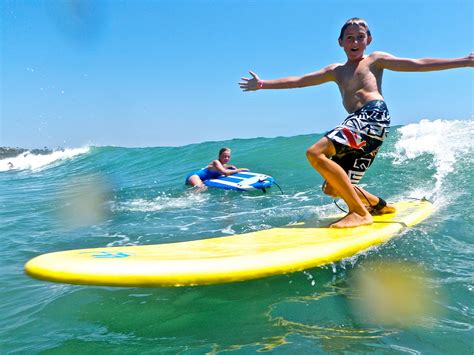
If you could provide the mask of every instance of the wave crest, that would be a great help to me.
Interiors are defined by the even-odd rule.
[[[16,156],[0,160],[0,171],[17,170],[28,170],[37,171],[51,164],[56,162],[70,159],[76,156],[88,153],[91,147],[87,146],[86,147],[65,149],[48,152],[47,154],[41,153],[37,153],[34,151],[25,151]]]
[[[471,152],[474,151],[474,142],[471,138],[474,134],[474,120],[469,120],[465,121],[457,120],[449,121],[440,119],[432,121],[424,119],[417,123],[408,125],[401,127],[396,131],[401,135],[395,144],[394,152],[391,155],[393,159],[393,164],[401,164],[409,160],[412,160],[427,154],[432,156],[432,166],[435,170],[434,178],[435,182],[435,193],[440,192],[443,184],[449,174],[455,171],[456,165],[463,164],[470,164],[473,158]]]

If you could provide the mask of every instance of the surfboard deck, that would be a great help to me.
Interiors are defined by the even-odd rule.
[[[204,181],[204,183],[206,186],[229,190],[247,191],[264,190],[269,187],[274,183],[273,177],[264,174],[256,173],[248,171],[234,174],[227,176],[223,175],[217,178]]]
[[[38,256],[26,263],[25,270],[30,277],[54,282],[89,285],[144,287],[192,286],[241,281],[298,271],[324,265],[351,256],[372,246],[386,242],[403,229],[421,222],[432,213],[433,207],[430,202],[417,200],[396,202],[397,213],[375,216],[373,225],[344,229],[321,227],[315,228],[303,223],[238,235],[183,242],[141,246],[113,247],[74,250],[50,253]]]

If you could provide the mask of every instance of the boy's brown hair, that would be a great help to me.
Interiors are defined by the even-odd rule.
[[[218,155],[219,158],[221,154],[228,150],[229,151],[231,151],[231,149],[227,147],[224,147],[220,149]]]
[[[345,29],[349,26],[354,24],[359,25],[365,28],[368,36],[371,36],[370,30],[368,25],[366,21],[364,19],[355,17],[346,21],[342,28],[341,29],[340,35],[338,39],[340,40],[338,41],[342,41]]]

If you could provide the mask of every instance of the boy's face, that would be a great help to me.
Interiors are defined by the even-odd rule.
[[[370,43],[373,38],[367,34],[367,28],[357,24],[353,24],[348,26],[345,30],[342,39],[338,41],[340,45],[344,50],[349,60],[359,60],[363,58],[364,52],[366,48]]]
[[[231,157],[231,152],[229,150],[225,150],[219,157],[219,159],[222,164],[225,164],[229,162]]]

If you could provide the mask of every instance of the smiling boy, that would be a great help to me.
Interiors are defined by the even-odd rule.
[[[243,78],[239,84],[243,91],[252,91],[264,89],[276,89],[297,88],[322,84],[328,82],[336,82],[342,95],[343,104],[349,115],[342,124],[330,131],[321,139],[309,148],[306,153],[309,163],[324,177],[323,192],[331,196],[343,198],[349,210],[346,216],[332,224],[331,227],[344,228],[374,223],[371,214],[393,213],[395,209],[393,205],[388,204],[382,199],[356,186],[375,157],[388,132],[390,121],[390,116],[381,91],[383,70],[414,72],[442,70],[463,67],[472,67],[474,62],[473,54],[460,58],[440,59],[430,58],[420,59],[398,58],[384,52],[374,52],[368,55],[364,54],[366,47],[371,43],[372,38],[367,22],[359,18],[351,18],[343,26],[338,40],[348,59],[344,64],[332,64],[315,72],[300,76],[294,76],[271,80],[261,80],[255,73],[250,72],[252,78]],[[362,202],[362,198],[367,202],[367,206]]]

